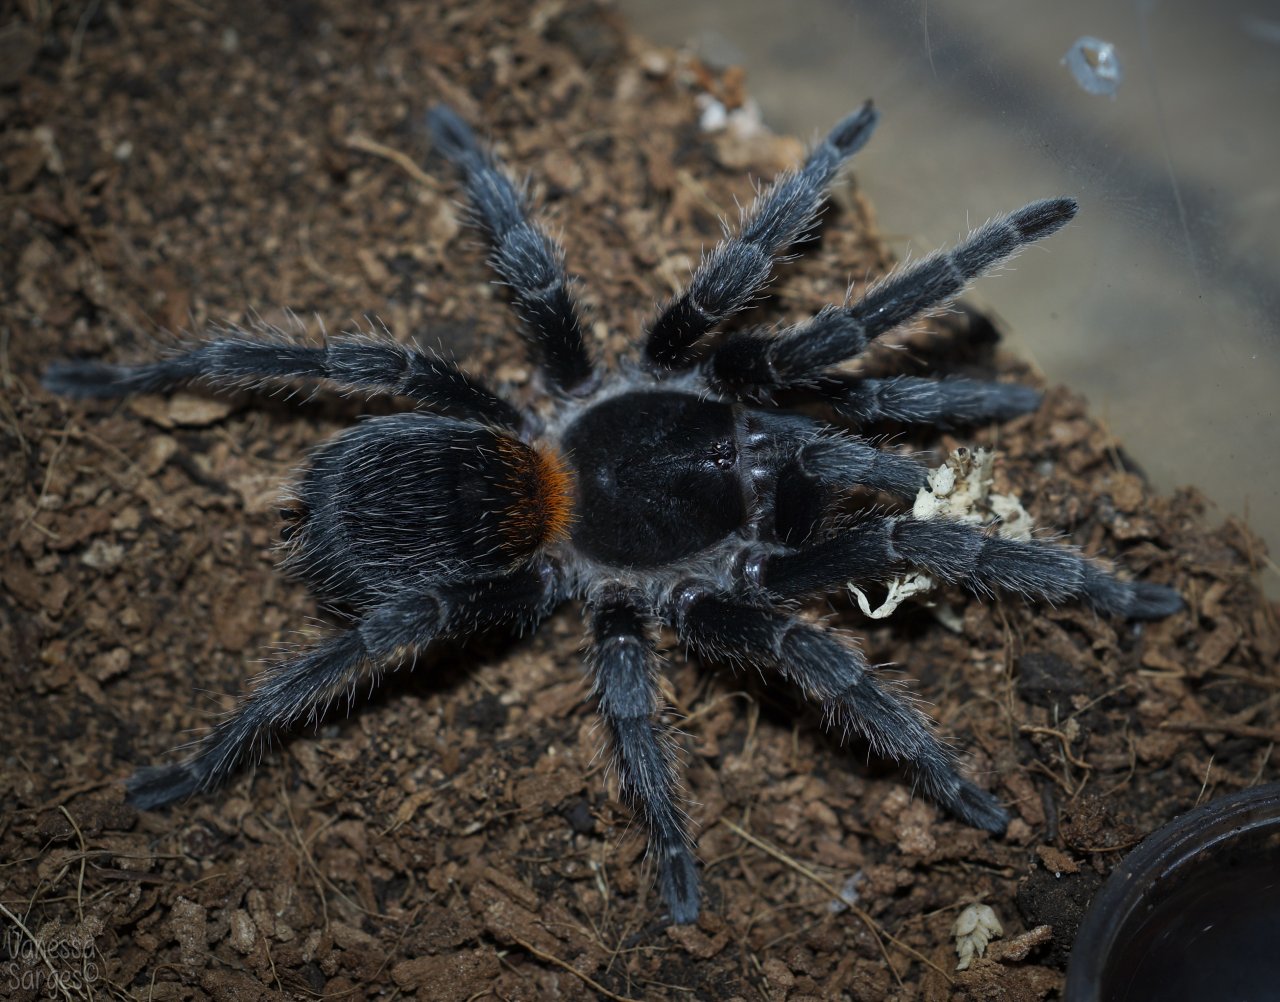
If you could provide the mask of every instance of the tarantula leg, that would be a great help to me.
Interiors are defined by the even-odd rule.
[[[438,637],[475,626],[534,619],[547,609],[551,585],[537,569],[527,568],[507,576],[464,584],[427,588],[398,596],[373,609],[353,628],[336,635],[274,667],[236,709],[196,744],[193,756],[178,764],[139,769],[127,782],[128,802],[142,809],[153,809],[217,785],[247,756],[261,749],[275,733],[306,719],[318,721],[333,702],[345,692],[350,700],[358,683],[366,677],[375,687],[384,666]]]
[[[600,711],[610,730],[623,795],[638,808],[648,831],[649,845],[656,859],[659,889],[676,925],[695,923],[700,909],[699,881],[696,862],[677,797],[678,785],[670,729],[655,718],[660,709],[656,657],[646,623],[633,604],[621,596],[610,596],[593,607],[593,646],[590,660]]]
[[[826,433],[800,450],[798,461],[799,470],[826,488],[840,490],[858,487],[882,491],[907,499],[913,499],[928,482],[928,468],[913,458],[880,449],[855,436],[842,433]],[[779,483],[779,492],[787,489],[786,483]]]
[[[714,352],[709,365],[714,379],[722,387],[745,398],[765,397],[778,388],[809,384],[831,368],[862,353],[873,339],[954,298],[977,276],[1008,260],[1030,243],[1054,233],[1075,216],[1078,206],[1072,198],[1060,198],[1036,201],[1008,215],[995,218],[978,229],[953,250],[930,255],[917,264],[890,275],[851,306],[827,307],[807,322],[779,333],[752,331],[731,336]]]
[[[760,525],[765,537],[796,545],[810,538],[828,519],[832,494],[858,487],[888,493],[904,499],[913,499],[928,482],[928,469],[911,457],[876,448],[868,442],[815,419],[789,412],[751,408],[745,414],[743,443],[753,457],[753,477],[772,471],[772,525]]]
[[[1131,619],[1160,619],[1180,610],[1184,602],[1172,588],[1143,581],[1123,581],[1069,547],[1045,541],[1023,541],[988,535],[979,527],[942,519],[920,520],[907,516],[869,518],[824,541],[802,549],[772,554],[757,563],[756,582],[778,597],[828,591],[846,582],[881,579],[896,566],[906,564],[922,569],[945,582],[959,584],[983,596],[999,589],[1055,603],[1081,597],[1100,612]]]
[[[114,365],[91,361],[56,362],[47,369],[42,383],[51,391],[76,398],[121,396],[137,392],[164,392],[189,382],[199,382],[215,388],[234,388],[297,379],[329,380],[341,389],[388,393],[406,397],[426,407],[486,421],[513,429],[521,426],[518,411],[452,363],[434,353],[386,339],[360,335],[337,335],[318,348],[233,328],[228,336],[215,338],[155,362],[132,365]]]
[[[562,248],[531,220],[524,194],[514,185],[495,156],[479,142],[470,128],[452,108],[440,105],[428,112],[427,122],[437,149],[462,172],[476,223],[485,231],[492,245],[490,264],[505,284],[509,285],[528,337],[540,354],[542,365],[555,388],[568,392],[581,392],[594,386],[597,377],[585,342],[576,304],[570,292]]]
[[[833,720],[865,737],[874,753],[910,766],[926,795],[966,824],[998,834],[1004,831],[1010,818],[995,797],[961,776],[954,755],[934,734],[927,717],[901,696],[895,694],[872,674],[862,654],[829,633],[764,606],[730,600],[701,592],[694,586],[679,596],[674,611],[674,624],[681,637],[699,652],[714,658],[741,658],[750,664],[771,667],[826,707]]]
[[[815,389],[837,413],[860,426],[886,420],[907,423],[921,423],[944,427],[950,424],[972,424],[1006,420],[1035,410],[1040,404],[1041,394],[1032,388],[1017,384],[989,382],[960,378],[931,379],[907,376],[886,379],[836,378],[822,380]]]
[[[878,448],[858,436],[839,430],[824,422],[795,413],[753,408],[746,412],[744,431],[746,445],[760,465],[776,464],[781,471],[781,480],[791,479],[788,474],[799,473],[801,483],[839,490],[857,486],[884,491],[906,498],[914,498],[920,488],[927,484],[928,469],[915,459]]]
[[[843,163],[863,147],[874,129],[878,116],[869,102],[839,123],[810,155],[800,171],[784,173],[757,198],[741,222],[739,233],[722,241],[703,258],[684,291],[664,307],[648,331],[644,351],[648,362],[662,370],[689,366],[695,344],[723,320],[744,308],[769,280],[775,257],[810,231],[825,200],[826,190]]]

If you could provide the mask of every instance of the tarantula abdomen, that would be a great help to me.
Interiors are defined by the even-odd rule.
[[[414,580],[451,581],[496,574],[527,559],[567,533],[571,515],[568,476],[558,455],[489,426],[431,414],[408,413],[367,419],[316,450],[295,492],[308,516],[292,528],[287,567],[321,596],[365,609]]]

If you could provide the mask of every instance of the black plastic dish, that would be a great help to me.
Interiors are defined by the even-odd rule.
[[[1069,963],[1065,1002],[1259,1002],[1280,999],[1280,786],[1279,782],[1222,798],[1181,816],[1151,835],[1119,865],[1097,895],[1078,933]]]

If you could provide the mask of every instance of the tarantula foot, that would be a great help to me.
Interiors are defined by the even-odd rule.
[[[1176,612],[1184,607],[1183,599],[1175,590],[1166,586],[1140,581],[1121,581],[1092,563],[1085,566],[1085,582],[1084,595],[1093,607],[1102,612],[1124,618],[1143,620],[1163,618]]]
[[[91,361],[69,361],[54,363],[48,366],[42,379],[43,386],[51,392],[76,399],[103,398],[123,395],[131,391],[132,387],[119,384],[117,366]]]
[[[859,109],[848,116],[834,127],[827,140],[839,150],[842,156],[849,157],[862,148],[870,137],[880,117],[871,101],[867,101]]]
[[[973,401],[970,405],[970,412],[975,415],[975,420],[990,420],[1003,421],[1038,410],[1044,395],[1034,388],[1018,384],[994,383],[984,387],[973,380]],[[957,419],[967,418],[968,414],[958,414]]]
[[[669,906],[673,924],[686,925],[696,923],[700,910],[700,885],[695,859],[691,851],[684,845],[676,845],[668,848],[659,861],[659,887],[663,898]]]
[[[1011,214],[1009,220],[1017,228],[1025,241],[1029,242],[1050,235],[1068,223],[1078,213],[1078,204],[1073,198],[1063,197],[1036,201]]]
[[[972,827],[999,835],[1004,833],[1010,821],[1010,816],[994,795],[967,781],[962,781],[958,790],[945,804],[946,808],[959,820]]]
[[[126,782],[126,802],[141,810],[152,810],[191,796],[201,788],[199,777],[185,764],[148,767],[137,770]]]
[[[1164,618],[1184,608],[1186,603],[1178,592],[1166,586],[1141,581],[1133,583],[1133,593],[1130,598],[1128,608],[1125,614],[1127,618],[1144,620]]]

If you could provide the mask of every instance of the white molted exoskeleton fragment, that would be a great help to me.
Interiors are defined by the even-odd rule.
[[[955,970],[964,970],[968,969],[974,957],[983,957],[989,940],[1003,935],[1003,928],[992,908],[984,904],[971,904],[962,911],[953,926],[952,934],[956,940],[956,949],[959,960]]]

